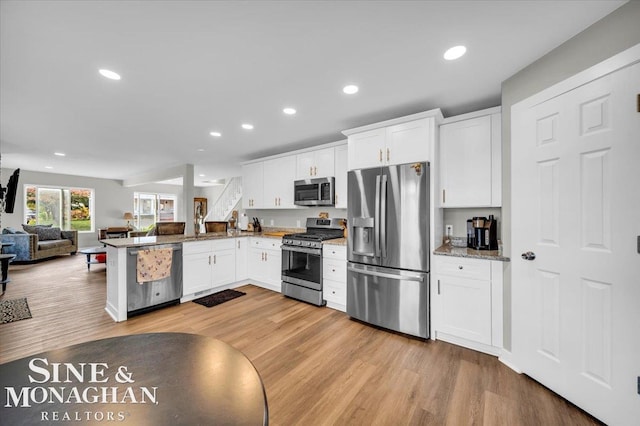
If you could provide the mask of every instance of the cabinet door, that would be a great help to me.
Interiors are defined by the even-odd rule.
[[[315,157],[314,152],[307,152],[300,154],[296,155],[296,179],[307,179],[313,177],[313,168],[315,164]]]
[[[183,296],[185,296],[202,291],[211,289],[213,287],[210,260],[210,253],[195,253],[197,254],[183,255]]]
[[[243,208],[248,209],[259,208],[263,208],[263,201],[264,165],[261,161],[257,163],[248,164],[242,166],[243,186]]]
[[[383,162],[385,148],[386,128],[381,128],[354,134],[348,137],[348,169],[352,170],[369,168],[381,166]]]
[[[492,151],[491,128],[491,116],[485,116],[443,125],[440,128],[441,185],[442,189],[440,196],[442,207],[475,207],[492,205]]]
[[[213,253],[212,269],[213,281],[213,287],[225,285],[236,281],[235,266],[235,249],[229,250],[220,250]]]
[[[265,271],[264,281],[271,285],[280,287],[281,283],[282,273],[282,258],[280,250],[265,250],[264,255],[265,253],[265,266],[264,273]]]
[[[335,207],[347,209],[347,154],[347,145],[343,145],[335,148],[335,201]]]
[[[313,151],[314,155],[314,160],[315,164],[313,166],[314,177],[330,177],[335,175],[335,158],[334,160],[335,152],[334,147]]]
[[[236,281],[246,280],[248,277],[247,247],[249,239],[245,238],[236,238],[235,240],[236,252],[235,261]]]
[[[430,151],[430,130],[433,120],[425,118],[388,127],[386,130],[386,147],[383,155],[385,164],[392,165],[423,161],[430,161],[429,155]]]
[[[264,250],[256,247],[249,247],[247,251],[248,255],[247,257],[249,278],[259,281],[264,281],[265,271],[264,254]]]
[[[263,208],[294,208],[293,197],[296,166],[296,156],[289,156],[264,161],[264,193]]]
[[[491,345],[492,330],[491,325],[491,285],[490,281],[470,279],[445,275],[436,275],[437,297],[438,314],[437,323],[433,325],[437,331],[484,344]]]

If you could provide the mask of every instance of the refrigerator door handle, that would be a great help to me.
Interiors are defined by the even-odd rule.
[[[377,174],[376,179],[375,195],[374,216],[374,248],[376,257],[380,257],[381,253],[380,244],[380,216],[381,176]]]
[[[347,270],[360,274],[374,276],[402,281],[413,281],[424,282],[424,276],[416,275],[400,275],[389,273],[360,269],[353,265],[349,265]]]
[[[379,222],[380,234],[381,257],[386,258],[387,256],[386,229],[387,194],[387,175],[382,175],[381,191],[380,214],[380,224]]]

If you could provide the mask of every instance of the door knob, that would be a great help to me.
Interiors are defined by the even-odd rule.
[[[536,257],[535,253],[530,251],[521,254],[522,259],[530,261],[534,260]]]

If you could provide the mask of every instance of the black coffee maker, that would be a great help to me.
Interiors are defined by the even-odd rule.
[[[485,217],[474,217],[471,219],[467,220],[467,247],[478,250],[498,250],[497,233],[497,219],[495,219],[493,215],[490,215],[488,219]]]

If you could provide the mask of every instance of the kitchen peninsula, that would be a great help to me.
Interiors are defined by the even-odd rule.
[[[211,233],[196,235],[175,235],[109,239],[101,240],[107,247],[107,300],[105,309],[115,321],[126,321],[130,312],[141,309],[131,292],[142,291],[153,294],[146,295],[148,308],[171,301],[185,302],[217,290],[233,287],[244,283],[249,276],[247,269],[254,261],[249,262],[250,252],[248,248],[250,243],[265,250],[271,250],[270,254],[272,270],[279,273],[257,277],[259,285],[279,292],[280,234],[276,232],[266,232],[260,233],[240,231],[231,232]],[[138,284],[136,277],[136,257],[140,250],[154,250],[163,248],[172,248],[174,255],[172,259],[171,282],[156,281]],[[263,262],[267,255],[263,254],[257,260]]]

